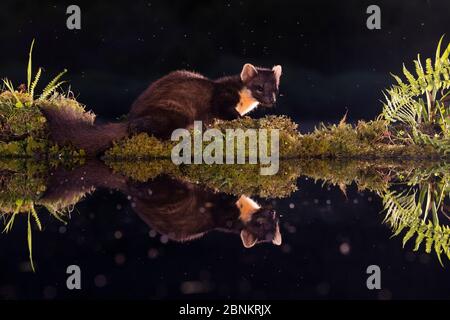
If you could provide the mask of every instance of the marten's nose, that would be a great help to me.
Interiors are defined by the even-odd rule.
[[[277,94],[273,93],[272,94],[269,99],[268,98],[270,104],[274,104],[276,101],[276,95]]]

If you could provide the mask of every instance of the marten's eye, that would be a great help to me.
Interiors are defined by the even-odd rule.
[[[256,87],[256,91],[259,92],[263,92],[263,86],[259,85],[257,86]]]

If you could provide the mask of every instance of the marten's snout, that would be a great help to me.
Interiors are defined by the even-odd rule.
[[[269,95],[268,96],[265,100],[265,102],[264,106],[269,107],[273,107],[273,106],[276,102],[276,93],[273,93]]]
[[[241,238],[245,247],[249,248],[253,246],[257,243],[262,243],[271,242],[276,245],[281,245],[282,239],[280,231],[279,222],[279,217],[275,210],[262,208],[253,214],[252,219],[246,224],[244,228],[241,232]]]
[[[247,228],[251,229],[255,234],[257,234],[260,239],[265,239],[268,234],[274,234],[276,228],[279,221],[279,217],[275,210],[263,208],[257,212],[253,215],[252,220],[248,223]]]

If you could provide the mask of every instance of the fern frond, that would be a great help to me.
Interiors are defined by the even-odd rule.
[[[40,231],[42,231],[42,226],[40,220],[34,207],[34,205],[35,204],[31,203],[30,211],[32,215],[39,230]]]
[[[33,272],[35,272],[35,270],[32,253],[32,231],[30,219],[31,214],[29,211],[28,215],[27,226],[27,239],[29,255],[30,264]]]
[[[16,104],[14,105],[18,108],[22,108],[24,106],[20,99],[18,97],[13,85],[11,81],[5,78],[4,80],[3,78],[3,82],[7,88],[16,100]]]
[[[67,69],[65,69],[61,72],[55,77],[49,83],[44,89],[40,97],[40,99],[44,99],[46,98],[56,90],[60,85],[64,83],[65,82],[59,82],[58,84],[59,79],[67,72]]]
[[[446,35],[442,35],[438,43],[437,50],[436,48],[435,61],[435,67],[436,69],[440,66],[441,62],[441,48],[442,42],[445,36]]]
[[[29,52],[29,56],[27,70],[27,88],[29,94],[30,92],[30,90],[32,78],[32,53],[34,45],[35,40],[33,39],[31,44]]]
[[[38,82],[41,76],[42,70],[42,68],[39,68],[33,81],[29,90],[29,93],[32,98],[34,97],[34,92]]]
[[[19,199],[17,200],[16,201],[16,208],[12,214],[11,217],[5,227],[3,231],[7,233],[8,232],[12,229],[15,219],[16,215],[18,214],[23,203],[23,199]]]

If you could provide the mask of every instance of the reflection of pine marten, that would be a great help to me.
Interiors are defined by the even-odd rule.
[[[183,242],[198,238],[210,231],[217,230],[239,234],[244,245],[247,249],[260,242],[271,242],[279,246],[282,242],[280,231],[278,214],[273,210],[267,207],[261,206],[248,197],[244,196],[238,197],[214,192],[199,185],[189,183],[167,177],[158,177],[151,181],[143,183],[134,182],[118,174],[114,174],[104,163],[96,159],[91,159],[83,166],[70,170],[59,168],[50,176],[46,191],[40,201],[57,210],[62,210],[58,205],[73,205],[81,199],[87,192],[91,192],[97,188],[105,188],[116,189],[125,194],[129,197],[134,211],[147,225],[161,234],[167,235],[170,239]]]
[[[152,181],[134,186],[127,190],[133,204],[133,209],[144,222],[161,234],[167,235],[170,239],[183,242],[196,239],[213,230],[235,233],[240,235],[244,247],[249,248],[258,243],[269,242],[280,246],[282,241],[279,225],[279,219],[277,213],[269,208],[260,206],[250,198],[244,195],[238,198],[230,195],[217,193],[208,190],[201,186],[168,178],[160,177]]]
[[[280,66],[276,66],[271,69],[257,68],[250,64],[245,64],[240,75],[211,80],[199,74],[186,71],[175,71],[154,82],[143,92],[133,104],[126,122],[118,123],[94,124],[94,118],[90,115],[82,117],[72,112],[70,108],[56,109],[43,109],[49,125],[51,139],[61,145],[70,143],[76,147],[84,149],[88,155],[95,155],[107,149],[113,140],[117,140],[135,133],[146,132],[160,138],[169,138],[174,129],[189,127],[196,119],[207,123],[215,118],[229,120],[245,115],[259,105],[271,106],[275,103],[282,70]]]

